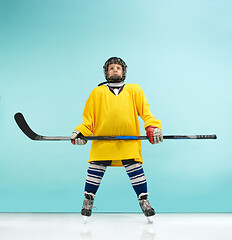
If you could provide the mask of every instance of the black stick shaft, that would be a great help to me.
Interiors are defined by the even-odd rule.
[[[25,119],[22,113],[16,113],[14,117],[16,122],[19,127],[24,133],[26,135],[31,139],[34,140],[38,140],[57,141],[69,141],[72,139],[69,137],[47,136],[43,136],[36,133],[30,128]],[[83,137],[84,140],[148,140],[148,136],[90,136],[88,137]],[[165,139],[217,139],[216,135],[166,135],[162,137]]]
[[[84,137],[81,139],[88,140],[128,140],[148,140],[148,137],[146,136],[92,136],[88,137]],[[215,139],[217,138],[216,135],[164,135],[163,138],[166,139],[180,140],[183,139]],[[34,139],[37,140],[48,140],[52,141],[57,140],[64,140],[62,141],[69,140],[70,142],[71,138],[69,137],[49,137],[41,136],[41,139]]]

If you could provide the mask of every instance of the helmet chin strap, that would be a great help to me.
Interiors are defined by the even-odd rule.
[[[118,76],[112,76],[108,78],[107,77],[107,81],[110,83],[117,83],[123,81],[122,77]]]
[[[120,87],[124,85],[124,81],[120,81],[122,82],[114,83],[109,83],[108,81],[107,85],[110,87]]]
[[[112,83],[114,82],[103,82],[97,85],[100,86],[104,84],[106,84],[110,87],[120,87],[124,85],[125,84],[124,81],[120,81],[122,82]]]

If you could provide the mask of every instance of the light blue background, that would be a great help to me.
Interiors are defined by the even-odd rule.
[[[137,0],[130,1],[92,0],[85,1],[75,0],[16,0],[6,1],[0,0],[0,98],[0,211],[19,212],[67,212],[80,211],[82,204],[90,142],[85,146],[74,146],[67,142],[33,142],[24,135],[15,124],[13,117],[16,112],[22,112],[32,129],[42,135],[70,135],[75,127],[82,122],[82,114],[85,102],[92,89],[104,80],[102,65],[111,56],[121,56],[128,65],[127,83],[137,83],[143,88],[153,113],[163,124],[163,134],[217,134],[218,140],[167,140],[157,146],[143,141],[144,168],[147,179],[151,202],[157,212],[232,212],[232,149],[231,145],[232,115],[231,107],[232,99],[231,88],[232,70],[232,2],[224,0],[171,0],[167,1]],[[103,180],[95,201],[96,212],[140,212],[138,203],[124,168],[108,168]],[[142,135],[146,134],[141,120]]]

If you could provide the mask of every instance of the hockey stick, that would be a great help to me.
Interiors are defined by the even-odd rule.
[[[47,140],[54,141],[65,140],[69,140],[70,142],[71,138],[69,137],[62,137],[44,136],[36,134],[29,126],[26,121],[22,113],[16,113],[14,116],[16,122],[19,127],[26,136],[33,140]],[[97,136],[85,137],[84,135],[83,139],[86,140],[148,140],[148,136]],[[162,137],[165,139],[215,139],[218,137],[215,135],[167,135]]]

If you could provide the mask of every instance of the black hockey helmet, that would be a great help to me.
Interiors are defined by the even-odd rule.
[[[117,57],[112,57],[108,59],[105,63],[103,67],[106,80],[109,81],[111,80],[109,78],[108,80],[107,74],[109,65],[112,64],[118,64],[122,66],[123,74],[121,81],[124,81],[126,77],[127,70],[127,66],[126,64],[121,58]]]

